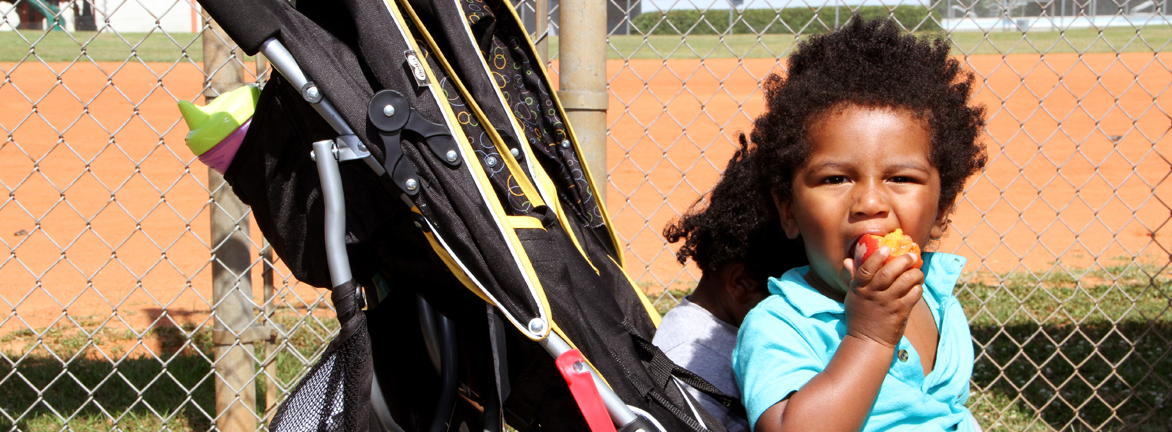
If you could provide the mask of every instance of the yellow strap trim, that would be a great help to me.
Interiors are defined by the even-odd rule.
[[[654,307],[645,294],[634,281],[630,277],[624,269],[623,270],[620,265],[620,269],[637,295],[644,307],[647,311],[649,316],[653,322],[654,326],[658,328],[661,322],[662,318],[658,311]],[[612,262],[614,262],[616,266],[619,264],[612,259]]]
[[[537,191],[527,176],[515,174],[525,172],[513,157],[496,130],[488,120],[476,101],[459,79],[447,60],[442,54],[429,32],[421,31],[421,35],[427,43],[431,53],[447,74],[450,81],[462,97],[472,113],[478,118],[483,129],[498,152],[511,174],[510,176],[518,185],[527,198],[536,206],[546,205],[544,198]],[[412,19],[417,28],[425,28],[412,7],[403,0],[398,1]],[[526,152],[527,158],[532,158],[523,142],[520,151]],[[429,68],[425,68],[432,82],[436,82]],[[440,103],[446,111],[450,111],[448,104]],[[506,105],[505,110],[511,117],[511,113]],[[496,91],[499,98],[499,87]]]
[[[569,139],[575,144],[574,149],[591,190],[615,249],[616,257],[620,267],[625,269],[625,256],[623,247],[613,227],[614,226],[602,200],[589,168],[577,146],[578,141],[565,111],[556,91],[552,91],[553,87],[545,67],[545,62],[540,57],[533,42],[530,38],[528,32],[521,32],[529,48],[529,52],[544,66],[533,68],[545,84],[554,103],[556,109],[566,128]],[[502,3],[518,23],[522,22],[511,4],[507,2]],[[604,172],[607,167],[603,167]]]
[[[568,219],[560,202],[555,200],[551,208],[554,210],[560,224],[568,236],[579,253],[598,275],[599,271],[585,252],[570,225]],[[537,171],[538,179],[548,190],[556,190],[551,180],[548,176],[544,169],[539,167],[539,170]]]
[[[540,219],[530,216],[508,216],[511,225],[517,229],[540,229],[544,231],[545,229]]]
[[[428,231],[423,231],[425,236],[433,250],[440,258],[448,268],[467,289],[488,303],[495,304],[463,271],[455,261],[439,243],[432,232]],[[411,212],[422,215],[416,206],[411,209]]]
[[[548,321],[550,313],[550,307],[540,281],[532,267],[532,264],[502,206],[492,193],[490,181],[480,165],[466,160],[465,165],[477,180],[477,186],[493,214],[503,227],[502,233],[521,265],[521,269],[525,272],[538,301],[542,314]],[[448,129],[455,133],[457,144],[461,146],[465,155],[475,154],[461,128],[450,126],[458,123],[449,105],[444,100],[436,100],[437,105],[441,108],[448,122]],[[434,42],[426,32],[420,32],[429,43],[432,53],[442,66],[447,64],[444,58],[436,48]],[[407,0],[399,0],[399,4],[411,15],[416,26],[424,28]],[[439,85],[429,66],[424,68],[432,86]],[[396,7],[389,7],[395,18],[402,23],[403,19]],[[514,321],[512,317],[513,324],[528,336],[528,330],[520,327],[525,324]],[[418,52],[418,47],[413,38],[407,38],[407,43]],[[530,199],[542,200],[539,195],[532,195]],[[452,75],[452,83],[459,83]],[[451,76],[451,68],[445,69]],[[484,130],[492,130],[487,125]]]

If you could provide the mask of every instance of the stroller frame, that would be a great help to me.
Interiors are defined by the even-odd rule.
[[[330,277],[333,287],[340,287],[352,279],[345,239],[346,231],[346,213],[343,196],[344,190],[338,163],[360,159],[380,176],[386,173],[382,165],[373,157],[330,103],[306,76],[286,48],[274,37],[262,43],[261,49],[276,71],[300,89],[303,97],[339,135],[335,140],[314,141],[311,156],[318,168],[325,207],[325,245]],[[620,399],[592,366],[580,361],[591,376],[600,398],[616,428],[621,431],[645,430],[651,428],[662,430],[649,420],[639,416]],[[372,380],[372,409],[386,430],[399,430],[390,415],[375,376]],[[572,349],[556,332],[548,332],[547,336],[537,342],[553,357],[558,358]],[[447,383],[455,381],[455,372],[450,361],[439,361],[445,384],[440,401],[454,401],[456,386]],[[424,331],[424,338],[430,348],[442,345],[435,331]],[[433,419],[432,429],[441,428],[446,417],[437,412],[438,426]],[[409,207],[415,206],[408,194],[404,193],[399,196]],[[364,308],[367,302],[360,286],[356,294]],[[420,316],[426,321],[429,314],[440,320],[447,319],[425,311]],[[538,334],[543,330],[530,323],[530,330]],[[419,307],[424,310],[431,308],[422,300]],[[424,328],[429,328],[425,321]]]
[[[681,381],[731,407],[740,403],[675,363],[650,342],[661,318],[623,268],[622,247],[590,174],[544,64],[508,0],[345,0],[341,2],[265,0],[200,0],[207,11],[247,54],[264,53],[276,72],[257,98],[255,116],[224,176],[242,201],[252,206],[257,223],[295,277],[310,285],[331,289],[340,327],[339,333],[273,416],[273,430],[299,430],[315,422],[321,430],[446,430],[458,424],[495,432],[507,421],[521,431],[724,431],[723,427],[682,388]]]

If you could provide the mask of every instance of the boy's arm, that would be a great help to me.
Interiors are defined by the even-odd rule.
[[[903,335],[905,325],[912,308],[922,295],[923,273],[911,267],[917,258],[898,257],[885,265],[888,252],[883,247],[858,268],[850,291],[845,298],[847,333],[825,369],[813,377],[798,391],[766,410],[758,419],[755,430],[759,432],[800,431],[858,431],[865,422],[892,361],[895,349]],[[849,261],[846,266],[853,269],[854,263]]]
[[[797,431],[856,431],[860,429],[873,404],[894,355],[894,349],[871,341],[853,337],[848,334],[823,372],[819,373],[797,392],[766,410],[756,422],[756,432]]]

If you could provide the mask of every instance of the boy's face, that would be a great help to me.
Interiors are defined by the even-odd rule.
[[[811,281],[839,292],[847,292],[852,276],[844,263],[858,238],[864,234],[886,234],[899,227],[921,247],[930,239],[938,238],[943,234],[944,219],[938,212],[940,181],[938,170],[930,163],[931,135],[926,123],[905,110],[886,108],[866,108],[851,105],[828,113],[809,129],[810,154],[806,164],[795,172],[791,202],[776,202],[784,231],[789,238],[803,237],[807,254],[811,262]]]

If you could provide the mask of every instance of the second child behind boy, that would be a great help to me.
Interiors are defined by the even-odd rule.
[[[864,261],[856,246],[861,236],[890,233],[898,228],[923,247],[940,239],[965,180],[985,166],[986,156],[977,138],[984,123],[982,107],[969,106],[973,80],[950,56],[948,41],[925,42],[901,31],[895,21],[862,21],[856,14],[844,29],[804,40],[789,59],[786,79],[772,75],[765,83],[767,111],[755,121],[752,137],[759,184],[768,184],[786,237],[802,240],[811,266],[792,270],[769,284],[771,295],[749,313],[742,324],[733,363],[754,431],[864,431],[898,430],[971,432],[979,429],[966,406],[973,363],[973,346],[964,312],[952,292],[965,260],[946,254],[902,255],[887,261],[890,251],[883,247]]]
[[[766,284],[768,278],[781,276],[786,270],[808,264],[800,241],[786,239],[781,230],[772,203],[765,200],[753,181],[752,162],[747,158],[748,148],[742,137],[741,147],[730,159],[720,180],[706,197],[693,204],[683,216],[665,227],[663,235],[671,244],[684,239],[676,258],[683,265],[690,257],[703,273],[694,292],[664,316],[653,341],[671,360],[703,378],[727,395],[739,398],[731,357],[736,341],[737,330],[748,311],[769,294]],[[688,391],[730,432],[749,431],[748,419],[725,407],[709,396],[689,387]]]

